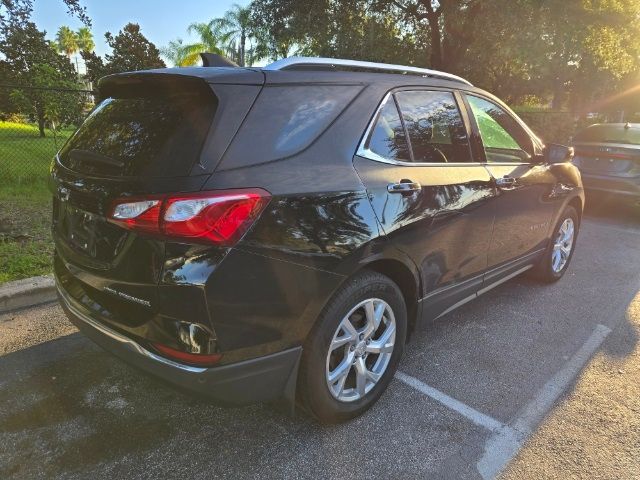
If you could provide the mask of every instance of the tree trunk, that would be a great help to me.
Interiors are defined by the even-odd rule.
[[[442,41],[439,23],[440,12],[427,13],[427,19],[430,30],[431,51],[430,58],[430,66],[434,69],[440,69],[443,67],[442,50]]]
[[[552,103],[551,106],[552,110],[560,110],[563,105],[565,94],[564,83],[561,78],[556,78],[554,83]]]
[[[240,47],[240,66],[243,67],[245,66],[245,54],[246,34],[244,30],[241,32]]]
[[[43,111],[42,113],[39,109],[37,112],[38,127],[39,131],[39,136],[42,138],[46,137],[45,136],[45,121]]]

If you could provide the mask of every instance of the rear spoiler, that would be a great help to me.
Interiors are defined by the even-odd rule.
[[[206,81],[201,78],[183,75],[147,72],[138,72],[110,75],[101,79],[98,84],[98,96],[100,100],[110,97],[151,97],[179,95],[183,93],[209,95],[213,94]]]
[[[183,68],[171,68],[129,72],[109,75],[100,79],[97,86],[99,97],[103,99],[112,96],[117,96],[123,92],[137,90],[143,94],[150,88],[160,89],[164,93],[177,93],[181,91],[187,92],[201,89],[208,84],[253,85],[262,86],[265,80],[264,75],[260,70],[237,67],[185,67]]]

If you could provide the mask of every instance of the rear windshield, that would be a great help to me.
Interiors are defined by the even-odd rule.
[[[622,125],[594,125],[581,131],[574,136],[574,141],[585,142],[614,143],[640,145],[640,128],[635,126],[627,128]]]
[[[60,153],[60,160],[63,165],[73,170],[90,174],[114,176],[151,176],[155,177],[188,175],[194,164],[198,161],[201,149],[215,113],[216,103],[213,95],[206,99],[201,95],[183,95],[163,98],[156,97],[107,98],[98,104],[76,133],[63,148]]]

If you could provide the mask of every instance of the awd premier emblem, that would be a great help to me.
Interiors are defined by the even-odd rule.
[[[151,303],[149,301],[132,296],[127,294],[123,292],[118,291],[110,287],[105,287],[104,290],[110,293],[119,297],[139,304],[147,307],[151,307]]]

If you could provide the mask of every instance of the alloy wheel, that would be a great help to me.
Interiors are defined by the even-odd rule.
[[[386,301],[376,298],[370,298],[359,303],[343,318],[335,332],[328,351],[326,362],[326,379],[329,390],[334,398],[340,401],[349,402],[359,400],[374,388],[386,370],[394,350],[396,334],[396,323],[393,311]]]
[[[551,265],[554,272],[559,273],[564,268],[567,263],[573,247],[573,243],[575,228],[573,218],[566,218],[561,225],[558,232],[553,248],[551,259]]]

